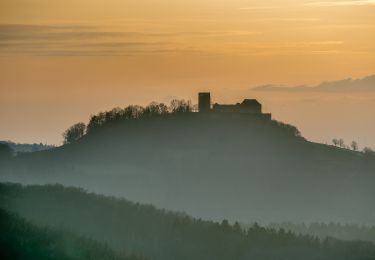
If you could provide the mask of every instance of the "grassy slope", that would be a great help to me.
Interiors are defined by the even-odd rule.
[[[1,205],[11,211],[38,224],[64,228],[77,234],[93,238],[106,243],[116,249],[142,254],[151,259],[213,259],[217,260],[224,259],[313,259],[375,259],[375,247],[372,243],[360,242],[345,242],[332,239],[328,239],[321,243],[315,238],[307,236],[296,236],[290,233],[279,232],[254,226],[245,232],[237,226],[231,226],[224,222],[222,224],[194,219],[182,214],[173,213],[119,199],[87,193],[80,189],[68,188],[59,185],[47,186],[33,186],[25,187],[13,184],[0,184],[0,197]]]

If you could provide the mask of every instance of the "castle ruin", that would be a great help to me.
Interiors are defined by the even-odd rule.
[[[254,116],[252,117],[267,119],[271,120],[271,114],[267,113],[262,113],[262,104],[255,99],[244,99],[241,103],[231,104],[220,104],[216,103],[212,104],[211,101],[211,96],[209,92],[202,92],[198,94],[198,105],[199,113],[207,113],[224,114],[239,115],[243,115]]]

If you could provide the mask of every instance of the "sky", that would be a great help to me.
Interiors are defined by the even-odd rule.
[[[167,102],[174,98],[191,99],[193,103],[197,103],[197,91],[211,91],[215,102],[232,103],[240,101],[244,98],[257,98],[264,106],[264,110],[273,114],[272,118],[296,125],[305,137],[313,141],[328,143],[334,138],[343,138],[348,142],[355,140],[362,146],[375,147],[375,80],[370,76],[375,74],[375,0],[369,0],[261,0],[135,0],[0,0],[0,140],[61,144],[63,131],[71,125],[80,121],[87,122],[91,114],[117,107],[124,107],[131,104],[146,104],[152,101]],[[295,86],[307,86],[314,89],[296,91]],[[332,82],[333,88],[320,87],[322,82]],[[350,88],[345,80],[351,78]]]

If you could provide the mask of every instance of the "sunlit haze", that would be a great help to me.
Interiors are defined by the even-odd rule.
[[[91,114],[117,107],[124,107],[130,104],[144,105],[152,101],[168,103],[173,98],[189,99],[196,104],[198,91],[210,91],[214,102],[234,103],[246,98],[257,98],[264,106],[264,111],[273,113],[273,118],[297,126],[307,139],[320,142],[331,142],[332,138],[344,138],[345,142],[358,141],[360,147],[367,146],[375,147],[375,77],[369,77],[375,73],[375,0],[330,0],[326,1],[302,0],[235,0],[231,1],[217,0],[161,0],[157,1],[147,0],[83,0],[67,1],[45,0],[0,0],[0,140],[57,144],[62,142],[61,133],[72,124],[80,121],[87,122]],[[335,89],[319,87],[324,81],[334,81]],[[315,89],[303,90],[284,88],[306,85]],[[366,80],[366,88],[356,87]],[[270,89],[266,87],[254,88],[270,84],[275,86]],[[354,81],[339,81],[349,78],[360,80]]]

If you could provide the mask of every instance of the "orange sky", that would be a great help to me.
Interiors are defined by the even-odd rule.
[[[311,93],[269,92],[250,91],[252,87],[265,84],[300,85],[316,85],[323,81],[350,78],[361,78],[375,73],[375,0],[334,0],[324,1],[302,0],[234,0],[230,1],[218,0],[136,0],[80,0],[68,1],[46,0],[1,0],[0,5],[0,127],[0,139],[9,139],[21,142],[44,142],[60,144],[63,130],[77,121],[87,121],[90,114],[117,106],[124,106],[135,103],[144,104],[154,100],[166,102],[172,98],[189,98],[196,102],[196,92],[209,89],[218,102],[235,102],[246,97],[256,97],[264,103],[266,110],[272,112],[276,118],[297,125],[308,139],[324,142],[336,137],[344,137],[347,141],[358,140],[361,145],[375,146],[375,137],[372,132],[375,127],[375,91],[363,92],[328,93],[324,91]]]

